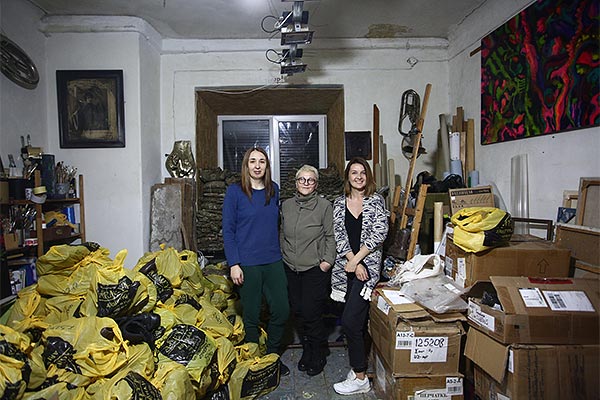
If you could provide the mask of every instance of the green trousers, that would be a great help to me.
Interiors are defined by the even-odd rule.
[[[242,266],[244,277],[244,282],[240,288],[241,301],[243,309],[243,318],[245,329],[245,338],[247,342],[258,343],[260,317],[263,295],[266,300],[269,310],[269,319],[267,327],[267,353],[278,353],[285,327],[289,314],[289,303],[287,289],[287,280],[282,260],[273,263],[255,266]]]

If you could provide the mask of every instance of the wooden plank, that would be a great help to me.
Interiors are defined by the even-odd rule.
[[[411,237],[408,250],[407,260],[413,259],[414,253],[418,239],[426,198],[429,185],[423,184],[420,187],[414,211],[415,211],[412,224],[411,233]]]
[[[466,138],[466,165],[465,169],[468,177],[469,172],[475,170],[475,132],[474,119],[470,119],[467,121]]]
[[[373,106],[373,130],[372,134],[373,148],[373,165],[379,164],[379,155],[380,149],[379,151],[380,122],[379,109],[375,103]]]
[[[467,183],[466,164],[466,132],[462,131],[460,133],[460,158],[462,166],[462,170],[463,182]]]
[[[456,124],[456,131],[463,131],[464,115],[464,111],[462,106],[458,106],[456,110],[456,115],[457,119]]]
[[[597,213],[600,208],[600,177],[581,177],[580,182],[578,200],[576,215],[578,225],[583,225],[593,227],[600,228],[600,214]]]
[[[405,213],[408,203],[410,190],[412,183],[412,177],[413,175],[421,139],[424,122],[426,116],[431,89],[432,86],[429,82],[426,87],[420,115],[417,125],[418,132],[415,136],[413,151],[409,165],[409,170],[407,176],[405,190],[405,196],[401,210],[401,214],[402,218],[400,228],[403,229],[407,226],[408,219]]]
[[[380,139],[380,149],[381,153],[380,158],[381,172],[382,170],[381,177],[381,182],[379,182],[379,187],[387,186],[388,185],[387,156],[387,146],[384,142],[383,136],[381,134]]]
[[[391,209],[392,205],[391,199],[394,197],[395,183],[395,163],[393,157],[392,159],[388,159],[387,166],[387,184],[389,188],[389,194],[386,200],[387,200],[387,205],[388,209]]]
[[[391,208],[392,212],[391,213],[391,219],[392,225],[395,221],[398,210],[402,188],[400,185],[397,185],[394,190],[392,207]]]

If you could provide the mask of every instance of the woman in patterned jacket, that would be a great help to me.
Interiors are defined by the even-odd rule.
[[[362,158],[351,159],[345,170],[345,193],[334,201],[333,219],[337,253],[335,264],[332,271],[332,289],[331,298],[336,301],[345,302],[341,323],[346,337],[351,369],[345,381],[334,384],[334,389],[338,394],[347,395],[369,392],[370,384],[366,374],[367,364],[364,337],[371,293],[379,279],[382,254],[382,246],[388,231],[388,212],[385,207],[384,199],[375,190],[375,184],[369,164]]]

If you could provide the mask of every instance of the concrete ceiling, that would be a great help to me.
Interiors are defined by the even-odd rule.
[[[134,16],[142,18],[154,27],[164,38],[183,39],[187,38],[204,39],[263,39],[271,37],[267,31],[272,31],[276,20],[267,16],[280,17],[283,12],[292,10],[293,2],[277,0],[29,0],[49,15],[99,15]],[[432,38],[448,38],[449,32],[475,10],[489,0],[312,0],[303,2],[303,9],[309,12],[309,26],[315,31],[314,40],[321,38],[405,38],[409,37]],[[261,29],[261,21],[266,17],[263,24],[265,30]]]

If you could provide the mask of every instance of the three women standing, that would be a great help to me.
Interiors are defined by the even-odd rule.
[[[241,184],[231,184],[227,189],[223,205],[223,234],[225,254],[230,270],[230,275],[234,283],[239,286],[247,342],[259,343],[259,325],[262,300],[264,295],[269,307],[270,315],[267,331],[267,353],[278,353],[289,311],[287,284],[279,242],[279,188],[271,178],[271,169],[267,154],[261,147],[247,150],[242,161]],[[289,369],[280,363],[281,375],[289,375]]]
[[[334,262],[336,250],[333,229],[332,204],[327,200],[319,196],[316,190],[318,183],[318,170],[310,165],[304,165],[296,172],[296,195],[282,203],[282,235],[281,246],[288,282],[289,297],[292,311],[296,320],[296,329],[302,342],[303,352],[297,368],[311,376],[321,373],[326,363],[327,335],[322,316],[330,289],[330,270]]]
[[[331,298],[336,301],[346,302],[341,320],[347,343],[351,369],[344,381],[334,384],[334,390],[339,394],[346,395],[369,392],[371,383],[366,375],[367,360],[364,336],[366,331],[371,293],[379,279],[382,254],[382,246],[388,231],[388,216],[383,197],[375,192],[375,182],[369,165],[363,158],[352,158],[345,169],[345,181],[344,194],[334,200],[333,213],[335,238],[337,250],[337,256],[332,272],[332,289]]]

